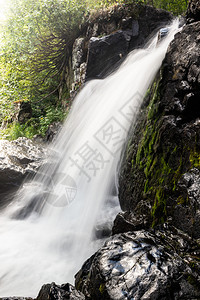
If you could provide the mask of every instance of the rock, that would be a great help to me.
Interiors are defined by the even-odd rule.
[[[0,300],[34,300],[31,298],[17,297],[11,297],[7,298],[9,297],[3,297],[5,298],[0,298]]]
[[[77,38],[74,43],[73,45],[72,56],[72,66],[73,70],[80,67],[81,64],[85,61],[84,52],[84,46],[85,40],[82,36],[82,38]]]
[[[182,196],[180,196],[174,209],[173,224],[178,228],[186,232],[191,236],[197,239],[200,238],[200,188],[199,190],[200,184],[200,173],[199,169],[195,168],[189,171],[182,176],[178,184],[179,190]]]
[[[112,67],[124,56],[128,53],[129,42],[130,40],[129,36],[122,31],[119,31],[115,33],[105,37],[99,38],[92,37],[89,44],[88,51],[87,67],[86,74],[87,79],[97,77],[97,76],[101,77]]]
[[[189,3],[186,16],[187,18],[187,23],[191,23],[193,22],[200,21],[200,1],[198,0],[190,0]]]
[[[54,141],[53,140],[60,131],[62,127],[62,123],[60,122],[55,122],[51,124],[50,124],[46,132],[44,139],[44,141],[50,142]]]
[[[20,101],[22,102],[16,102],[15,105],[15,118],[14,116],[13,121],[16,121],[20,123],[21,124],[25,124],[30,118],[31,120],[32,114],[32,108],[30,103],[28,102]]]
[[[124,233],[130,231],[135,231],[149,228],[150,225],[149,218],[150,217],[142,214],[139,214],[136,207],[135,213],[126,211],[127,212],[122,212],[117,215],[114,221],[114,224],[112,230],[112,234]],[[140,202],[139,204],[141,207],[142,202]],[[148,212],[147,212],[149,215],[149,208],[148,206]]]
[[[12,194],[17,190],[27,176],[33,176],[41,165],[43,165],[45,162],[44,158],[48,151],[42,146],[36,144],[30,140],[26,138],[19,138],[14,141],[0,140],[0,199],[0,206],[4,205],[9,198],[12,198]]]
[[[192,271],[182,258],[175,253],[168,243],[167,248],[161,239],[164,235],[161,231],[156,234],[143,231],[136,231],[114,236],[108,240],[102,248],[89,260],[84,264],[81,270],[76,276],[76,288],[85,294],[87,299],[108,299],[112,300],[133,299],[137,300],[142,299],[154,300],[159,299],[197,299],[200,295],[200,289],[193,285],[189,279],[193,278],[197,282],[193,277]]]
[[[180,229],[194,237],[199,239],[199,226],[198,193],[192,193],[190,189],[180,187],[179,180],[185,176],[191,176],[196,185],[192,185],[192,189],[198,187],[198,176],[194,174],[194,168],[200,170],[200,101],[200,63],[199,59],[200,53],[200,41],[199,36],[200,26],[200,22],[195,22],[183,27],[182,31],[176,34],[174,39],[170,45],[161,71],[160,77],[156,79],[149,93],[148,100],[149,105],[143,109],[143,115],[138,117],[138,123],[136,127],[136,133],[137,137],[133,136],[129,141],[127,151],[125,154],[124,163],[120,177],[119,196],[121,206],[123,210],[130,211],[135,215],[136,219],[140,219],[140,213],[134,209],[141,203],[148,203],[149,213],[146,214],[147,220],[152,226],[163,223],[168,219],[173,220],[171,222]]]
[[[126,56],[133,49],[143,46],[147,39],[152,33],[168,23],[172,20],[172,16],[170,13],[163,10],[158,10],[150,6],[147,6],[133,2],[125,5],[116,5],[97,14],[92,14],[88,19],[88,21],[82,29],[82,33],[81,37],[77,38],[73,45],[72,62],[72,68],[74,75],[70,96],[74,98],[76,92],[85,81],[94,78],[101,78],[115,69],[123,61],[122,57]]]
[[[86,60],[87,52],[85,42],[86,44],[85,38],[77,38],[74,43],[73,47],[72,56],[72,67],[74,74],[74,82],[82,84],[84,81],[85,80],[82,67]]]
[[[97,78],[101,78],[116,68],[122,61],[121,59],[125,56],[132,50],[143,45],[147,37],[156,29],[162,27],[162,24],[169,22],[171,15],[163,10],[157,10],[149,6],[137,5],[130,5],[130,9],[129,14],[132,16],[126,16],[124,19],[124,15],[126,8],[122,9],[121,13],[117,16],[111,14],[107,22],[105,19],[102,26],[102,22],[96,23],[94,25],[96,29],[87,34],[91,37],[89,43],[87,60],[86,79]],[[136,11],[138,11],[138,18],[135,17]],[[113,30],[108,29],[108,23],[112,29]],[[116,31],[117,27],[123,30]],[[106,35],[102,37],[96,37],[99,35]]]
[[[36,299],[37,300],[63,300],[67,299],[74,300],[79,300],[77,299],[84,300],[85,298],[85,297],[82,293],[78,291],[71,285],[67,283],[68,284],[62,284],[61,286],[54,284],[56,283],[50,283],[52,284],[47,284],[42,287]]]

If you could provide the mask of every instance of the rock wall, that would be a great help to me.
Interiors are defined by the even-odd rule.
[[[200,22],[197,21],[185,26],[181,32],[176,35],[168,50],[161,72],[150,92],[150,102],[145,112],[146,116],[143,121],[138,123],[138,127],[143,131],[138,141],[134,136],[133,139],[134,145],[130,144],[128,151],[128,159],[122,172],[120,182],[120,201],[123,208],[134,213],[138,214],[137,207],[144,211],[148,203],[149,209],[147,218],[153,226],[167,221],[196,238],[200,238],[200,200],[198,192],[200,169],[200,162],[199,158],[200,152],[200,63],[199,59],[200,53],[200,42],[199,38]]]
[[[118,67],[128,53],[135,48],[142,47],[155,31],[169,23],[172,19],[172,15],[170,13],[163,10],[157,10],[150,6],[147,6],[133,2],[125,5],[116,5],[109,9],[101,11],[90,16],[81,30],[81,36],[77,38],[73,45],[72,58],[73,81],[70,95],[73,98],[78,90],[86,80],[97,78],[102,78]]]

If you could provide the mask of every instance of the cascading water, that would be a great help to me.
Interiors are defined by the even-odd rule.
[[[48,165],[40,170],[31,183],[26,183],[20,190],[16,198],[0,215],[0,296],[36,296],[42,284],[54,281],[60,284],[66,282],[72,282],[74,274],[80,268],[82,263],[95,251],[98,244],[94,242],[94,228],[100,211],[104,209],[102,215],[109,220],[119,210],[118,203],[113,193],[120,157],[130,126],[134,123],[136,115],[146,91],[154,78],[160,67],[168,46],[178,29],[178,21],[170,27],[169,35],[157,45],[157,35],[145,49],[134,50],[116,72],[110,75],[105,80],[95,80],[87,83],[75,100],[72,109],[62,130],[54,143]],[[106,203],[111,207],[105,213]]]

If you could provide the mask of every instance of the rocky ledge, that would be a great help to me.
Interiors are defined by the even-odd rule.
[[[0,206],[7,204],[12,199],[12,195],[19,187],[22,184],[23,180],[29,176],[33,176],[36,172],[40,166],[45,164],[45,158],[47,154],[47,149],[44,145],[40,145],[26,138],[19,138],[14,141],[0,140]]]

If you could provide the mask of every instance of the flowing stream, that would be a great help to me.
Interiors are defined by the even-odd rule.
[[[69,282],[73,283],[73,277],[87,258],[97,250],[103,240],[97,240],[98,233],[107,230],[115,215],[120,210],[117,196],[117,175],[122,152],[130,127],[135,121],[137,113],[140,108],[144,96],[160,67],[169,44],[178,30],[178,20],[171,25],[168,35],[158,44],[156,35],[144,49],[135,50],[130,53],[119,69],[103,80],[94,80],[86,84],[77,96],[64,126],[53,145],[49,159],[49,163],[40,170],[32,181],[23,185],[12,203],[0,213],[0,296],[28,296],[35,297],[43,284],[54,281],[58,284]]]

